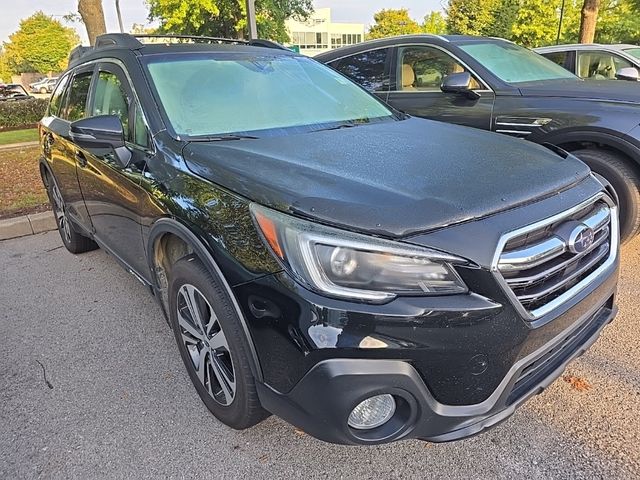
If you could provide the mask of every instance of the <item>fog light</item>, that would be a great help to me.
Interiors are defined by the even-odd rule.
[[[367,429],[372,429],[382,425],[392,418],[396,408],[396,403],[392,395],[386,394],[371,397],[363,401],[354,408],[348,418],[348,425],[353,428],[362,430]]]

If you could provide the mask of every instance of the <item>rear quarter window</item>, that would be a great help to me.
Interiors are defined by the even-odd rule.
[[[69,76],[67,75],[61,79],[52,94],[49,105],[48,110],[48,116],[59,116],[61,106],[64,92],[69,80]]]

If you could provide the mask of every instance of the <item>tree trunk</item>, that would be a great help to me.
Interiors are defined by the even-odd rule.
[[[89,39],[90,45],[95,45],[96,36],[106,33],[106,27],[103,9],[101,0],[78,0],[78,11],[81,16],[86,28]]]
[[[579,43],[593,43],[595,37],[595,33],[600,0],[584,0],[584,1],[581,13],[581,22],[579,36]]]

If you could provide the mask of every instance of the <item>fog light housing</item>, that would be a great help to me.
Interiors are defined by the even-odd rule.
[[[348,425],[354,429],[363,430],[369,430],[381,426],[391,419],[396,409],[396,403],[392,395],[386,394],[371,397],[363,401],[354,408],[350,414],[348,420]]]

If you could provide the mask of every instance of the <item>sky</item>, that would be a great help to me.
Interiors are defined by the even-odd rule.
[[[433,10],[441,10],[447,0],[315,0],[314,4],[316,8],[327,7],[332,8],[332,20],[338,22],[346,22],[363,23],[367,25],[373,24],[373,14],[383,8],[408,8],[411,16],[420,22],[426,13]],[[20,20],[27,17],[40,10],[47,14],[61,19],[63,15],[76,11],[77,5],[77,0],[0,0],[5,4],[2,9],[3,13],[0,17],[0,41],[7,41],[10,34],[18,30]],[[125,30],[129,31],[134,23],[147,24],[147,10],[144,0],[120,0],[120,8],[122,13]],[[108,31],[113,32],[119,31],[114,0],[103,0],[103,6]],[[86,35],[81,24],[70,25],[76,27],[83,41],[86,42]]]

